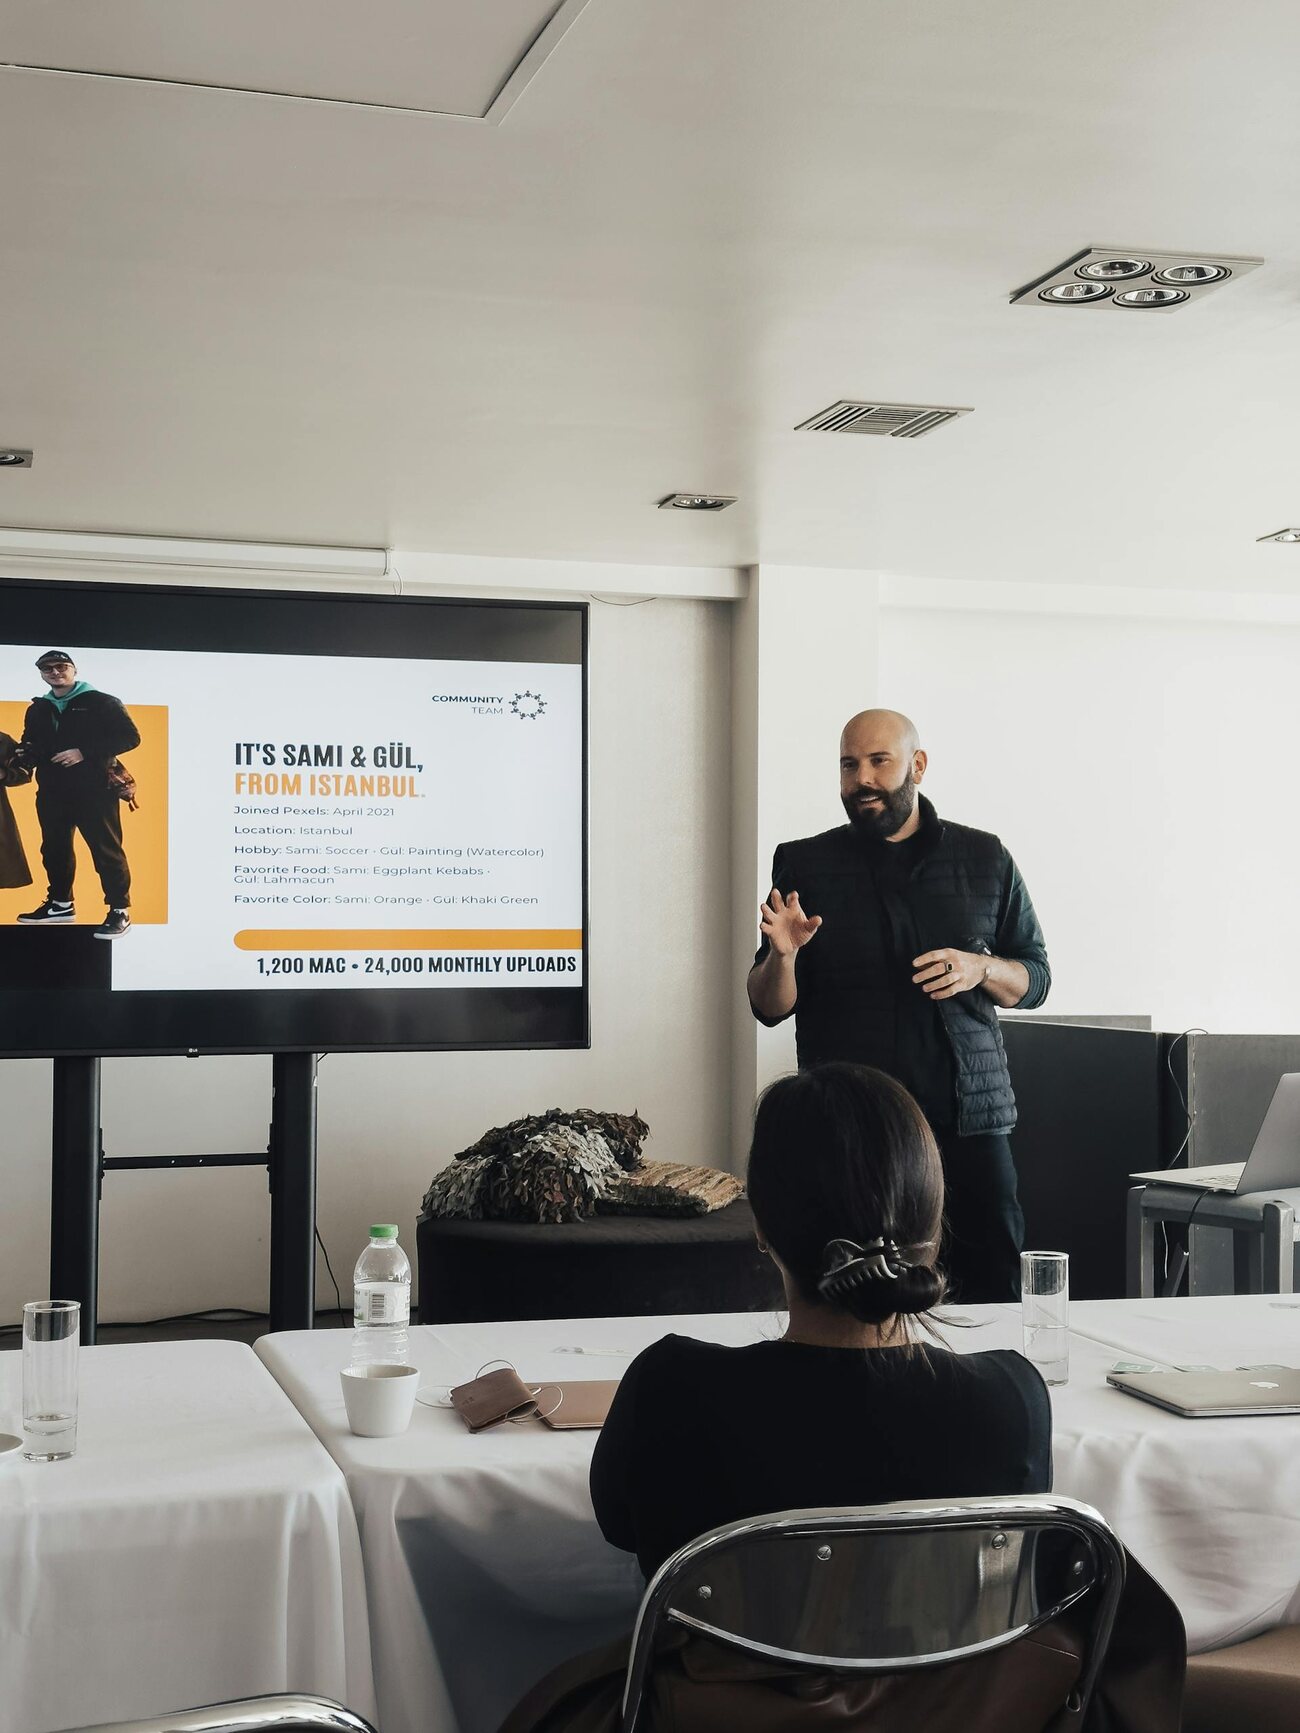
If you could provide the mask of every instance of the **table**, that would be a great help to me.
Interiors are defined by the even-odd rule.
[[[1267,1363],[1300,1364],[1300,1294],[1254,1294],[1250,1295],[1082,1301],[1071,1304],[1071,1327],[1093,1340],[1160,1365],[1212,1365],[1226,1368]]]
[[[633,1560],[606,1546],[596,1527],[586,1487],[593,1434],[552,1434],[534,1423],[471,1436],[451,1411],[418,1406],[409,1432],[396,1440],[363,1440],[347,1431],[337,1374],[349,1351],[342,1332],[264,1336],[256,1348],[343,1469],[356,1507],[365,1554],[381,1733],[490,1733],[523,1690],[550,1665],[629,1628],[643,1586]],[[1300,1622],[1300,1417],[1189,1422],[1108,1388],[1104,1376],[1118,1358],[1239,1365],[1246,1358],[1300,1363],[1300,1309],[1282,1312],[1267,1295],[1190,1301],[1077,1303],[1072,1310],[1070,1384],[1053,1390],[1055,1489],[1095,1505],[1180,1604],[1195,1651],[1225,1643],[1283,1622]],[[725,1314],[671,1319],[648,1317],[423,1327],[411,1331],[411,1356],[423,1373],[422,1386],[462,1382],[495,1356],[508,1356],[527,1381],[617,1377],[633,1354],[669,1330],[735,1345],[781,1331],[779,1314]],[[954,1311],[944,1339],[958,1352],[1021,1346],[1019,1308],[998,1305]]]
[[[1088,1391],[1054,1403],[1057,1488],[1095,1503],[1142,1562],[1159,1578],[1181,1607],[1193,1652],[1244,1639],[1276,1625],[1300,1623],[1300,1416],[1187,1420],[1111,1391]],[[1205,1365],[1227,1368],[1268,1363],[1300,1365],[1300,1300],[1267,1295],[1078,1302],[1071,1307],[1071,1326],[1109,1354],[1168,1366]]]
[[[281,1332],[258,1339],[256,1351],[318,1434],[345,1475],[355,1506],[365,1562],[380,1733],[491,1733],[527,1686],[559,1660],[629,1630],[644,1586],[634,1559],[606,1545],[596,1526],[586,1483],[595,1433],[552,1433],[534,1422],[470,1435],[454,1411],[417,1405],[409,1431],[397,1439],[356,1438],[347,1427],[338,1374],[350,1355],[349,1331]],[[753,1340],[765,1329],[780,1333],[773,1313],[741,1313],[666,1319],[648,1317],[412,1327],[409,1356],[422,1372],[421,1387],[464,1383],[488,1361],[505,1353],[531,1382],[557,1378],[618,1378],[632,1356],[671,1329],[734,1345]],[[552,1351],[578,1345],[623,1352],[582,1355]]]
[[[1242,1293],[1290,1293],[1293,1289],[1294,1250],[1296,1239],[1295,1211],[1300,1201],[1300,1190],[1285,1190],[1279,1193],[1221,1193],[1149,1182],[1132,1187],[1128,1193],[1126,1236],[1126,1285],[1129,1295],[1152,1297],[1155,1293],[1155,1228],[1167,1222],[1189,1224],[1189,1235],[1194,1239],[1196,1229],[1221,1228],[1232,1232],[1235,1284]]]
[[[367,1717],[375,1712],[359,1537],[345,1482],[294,1408],[246,1345],[220,1340],[90,1347],[80,1350],[79,1448],[69,1461],[35,1464],[13,1455],[0,1461],[0,1678],[0,1733],[29,1733],[144,1716],[256,1693],[295,1690],[329,1694]],[[0,1353],[0,1428],[20,1431],[21,1354]]]

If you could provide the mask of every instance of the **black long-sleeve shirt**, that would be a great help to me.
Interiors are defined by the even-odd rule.
[[[636,1555],[648,1578],[677,1547],[722,1523],[785,1509],[864,1505],[900,1500],[1047,1492],[1051,1484],[1051,1411],[1046,1386],[1028,1360],[1009,1350],[959,1355],[942,1348],[853,1350],[771,1341],[736,1348],[669,1335],[643,1352],[629,1366],[596,1446],[591,1471],[592,1504],[607,1541]]]
[[[797,890],[804,913],[822,916],[824,926],[796,956],[796,1042],[801,1067],[835,1059],[873,1065],[895,1077],[912,1092],[936,1130],[968,1135],[1009,1131],[1015,1124],[1015,1105],[994,1003],[980,988],[935,1003],[912,980],[916,956],[943,947],[984,952],[1024,964],[1029,987],[1019,1007],[1030,1010],[1045,1001],[1051,980],[1044,939],[1027,889],[1012,857],[996,836],[940,819],[929,801],[920,797],[921,826],[913,837],[899,844],[873,839],[848,825],[776,848],[772,881],[783,896]],[[768,954],[765,940],[755,960]],[[755,1014],[765,1024],[782,1021]]]

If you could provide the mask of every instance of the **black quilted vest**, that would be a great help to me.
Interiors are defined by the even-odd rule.
[[[823,928],[797,956],[796,1040],[800,1067],[835,1059],[889,1067],[901,993],[920,993],[890,943],[890,930],[902,928],[916,955],[942,947],[987,951],[1025,964],[1031,981],[1020,1009],[1041,1004],[1051,983],[1043,937],[1023,882],[1011,856],[996,836],[939,819],[930,803],[922,797],[922,845],[915,865],[885,921],[868,851],[882,845],[863,839],[849,825],[778,847],[772,881],[785,894],[796,889],[805,912],[822,916]],[[953,1057],[956,1132],[960,1136],[1009,1132],[1016,1122],[1015,1102],[995,1006],[978,988],[934,1005]]]

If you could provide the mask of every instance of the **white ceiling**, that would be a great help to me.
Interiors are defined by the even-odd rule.
[[[1300,384],[1300,8],[1291,0],[1097,0],[1076,9],[1018,0],[592,0],[500,126],[154,85],[1,70],[0,442],[35,446],[34,469],[0,474],[0,522],[15,525],[433,548],[447,552],[701,565],[751,562],[852,565],[918,575],[1300,590],[1300,550],[1253,540],[1300,517],[1293,404]],[[1263,255],[1263,268],[1173,315],[1012,308],[1011,291],[1089,243]],[[841,397],[974,406],[976,412],[917,442],[794,433],[793,425]],[[676,488],[736,493],[741,503],[714,518],[655,512],[655,499]],[[278,55],[296,18],[305,42],[321,11],[311,0],[276,0]],[[15,60],[10,27],[33,8],[0,0],[0,60]],[[210,8],[172,0],[169,11],[199,21]]]
[[[555,11],[559,0],[368,0],[296,0],[99,0],[54,4],[47,0],[5,0],[0,9],[0,57],[9,64],[393,106],[479,120]]]

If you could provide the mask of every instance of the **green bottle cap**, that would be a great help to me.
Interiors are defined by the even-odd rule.
[[[393,1224],[380,1224],[371,1226],[369,1231],[372,1238],[391,1239],[397,1239],[399,1231],[398,1226]]]

